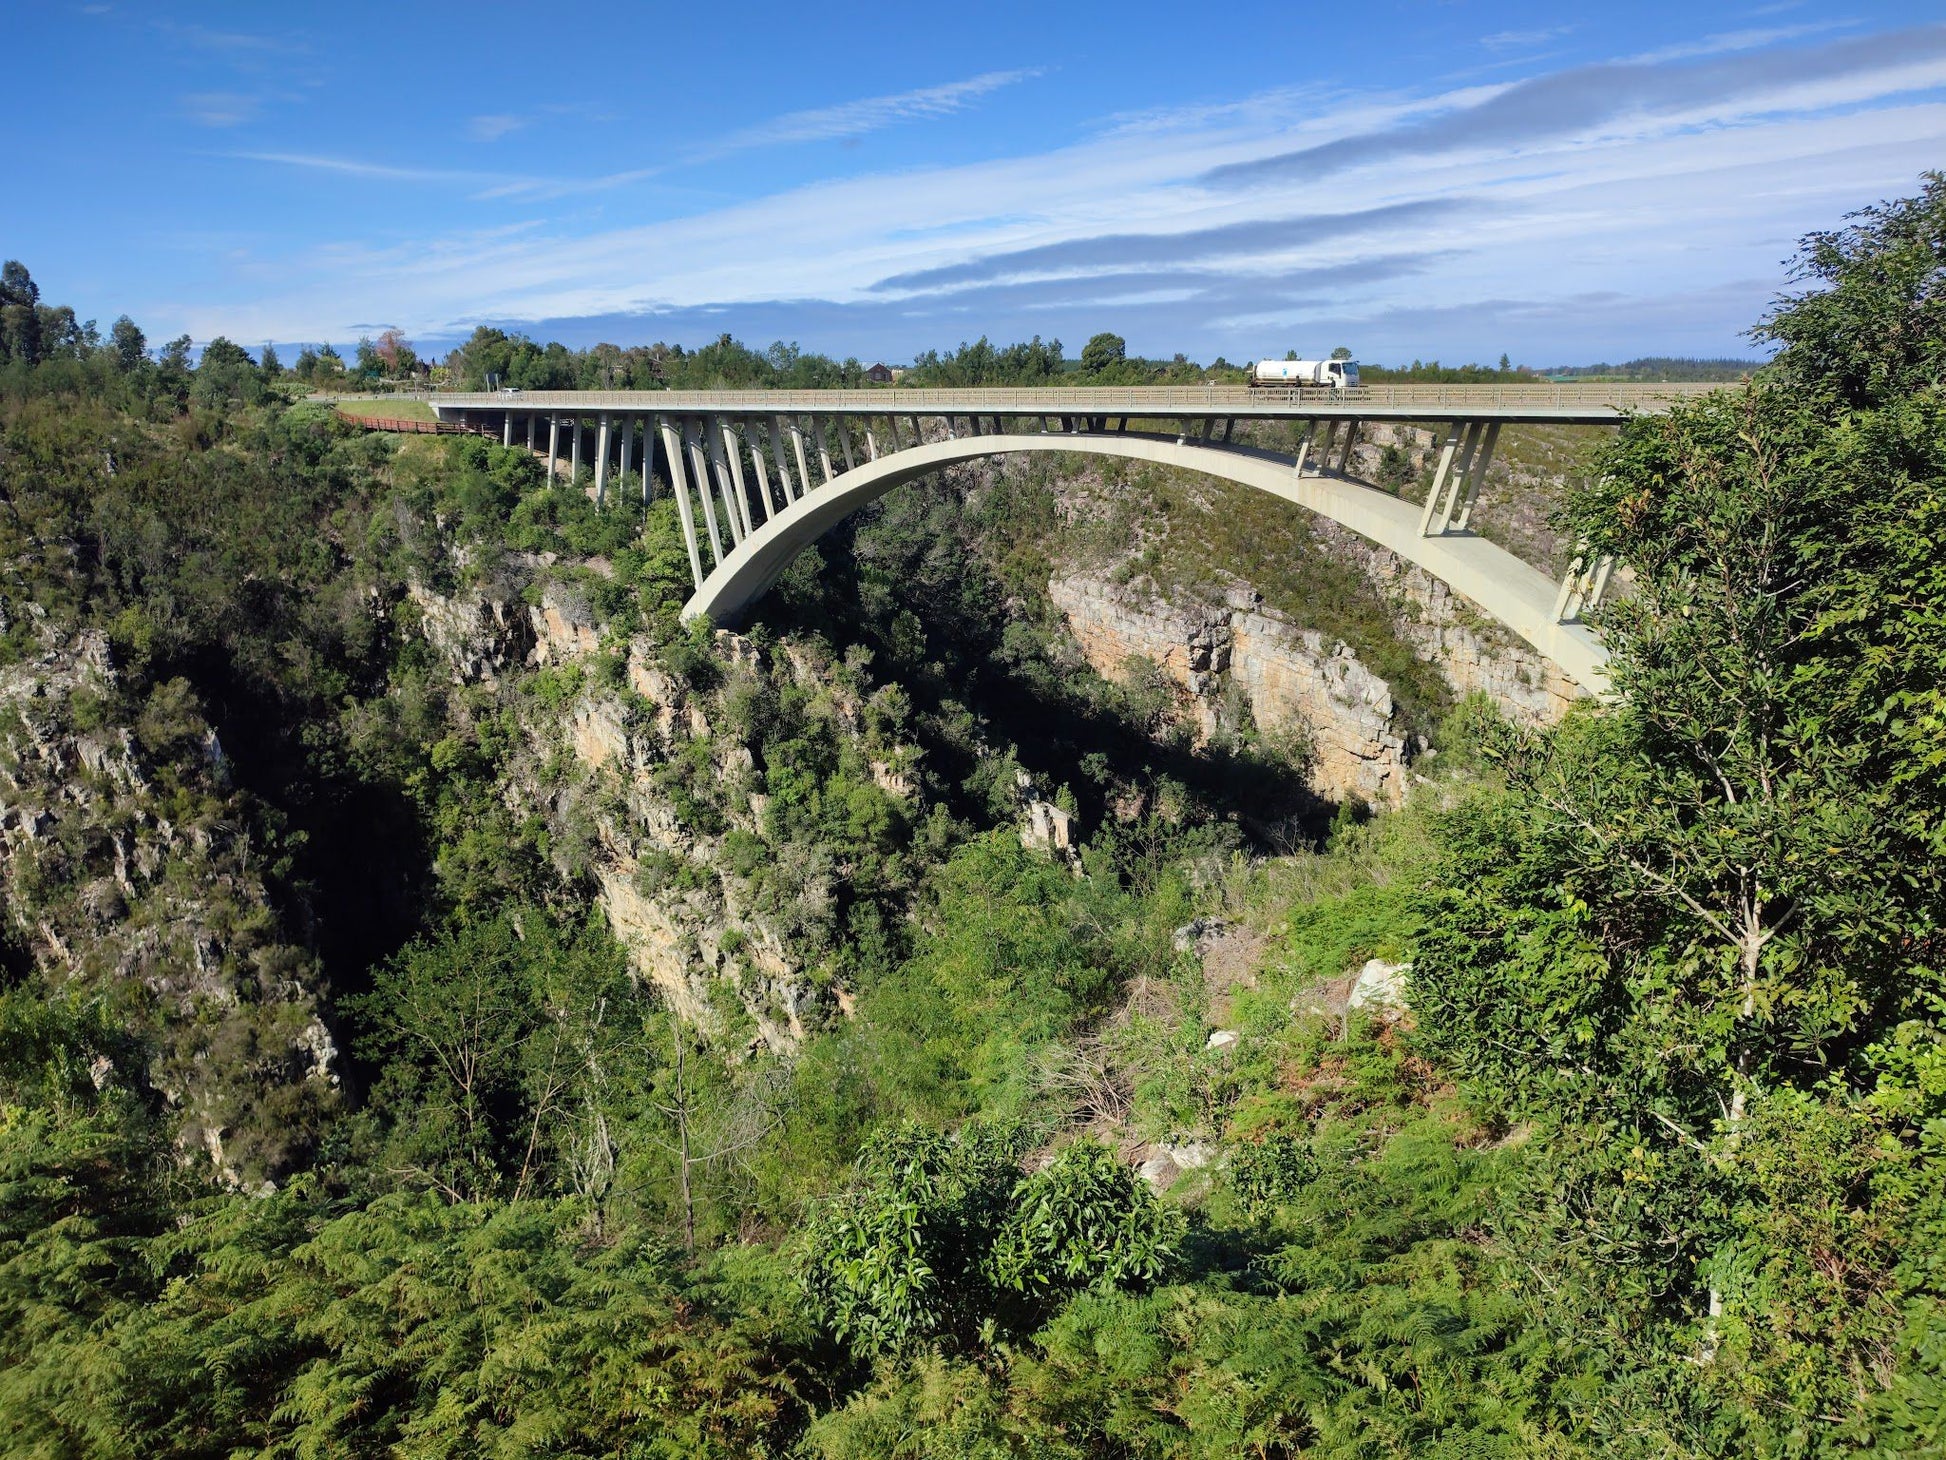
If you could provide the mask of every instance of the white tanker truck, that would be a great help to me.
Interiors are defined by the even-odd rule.
[[[1359,386],[1359,370],[1356,360],[1265,360],[1257,363],[1252,371],[1251,386],[1258,387],[1351,389]]]

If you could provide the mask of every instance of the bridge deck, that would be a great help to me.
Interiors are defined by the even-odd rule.
[[[1719,388],[1708,384],[1629,384],[1615,383],[1458,386],[1376,385],[1344,392],[1267,389],[1228,385],[947,389],[891,387],[840,390],[552,391],[421,395],[440,413],[475,411],[563,414],[805,414],[857,416],[922,415],[1297,418],[1358,419],[1370,421],[1448,420],[1457,417],[1506,423],[1613,424],[1626,413],[1658,413],[1676,401]]]

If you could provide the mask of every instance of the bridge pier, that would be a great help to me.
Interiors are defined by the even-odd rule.
[[[1307,461],[1317,429],[1317,422],[1313,420],[1307,424],[1300,437],[1296,454],[1293,476],[1300,478],[1304,476]]]
[[[1479,455],[1472,470],[1459,513],[1453,524],[1453,530],[1463,532],[1469,529],[1470,520],[1486,475],[1492,461],[1502,427],[1499,422],[1488,423]]]
[[[684,418],[681,423],[684,448],[687,452],[698,500],[702,508],[714,563],[720,565],[725,556],[715,507],[711,465],[707,457],[703,434],[706,425],[698,418]]]
[[[605,412],[598,417],[598,424],[594,468],[595,501],[599,508],[604,503],[611,439],[611,429],[610,418]]]
[[[1602,555],[1590,564],[1584,550],[1571,563],[1565,575],[1555,602],[1554,617],[1558,624],[1580,623],[1583,615],[1599,607],[1614,566],[1614,558],[1609,555]]]
[[[773,514],[773,502],[764,457],[756,442],[750,439],[747,434],[740,434],[739,446],[747,449],[755,472],[758,501],[762,510],[763,523],[768,524]],[[746,433],[755,429],[746,425]]]
[[[550,489],[554,484],[558,468],[559,450],[560,418],[556,415],[550,415],[549,422],[547,473]]]
[[[699,590],[704,580],[699,544],[684,469],[682,447],[675,430],[664,417],[658,415],[655,419],[655,428],[661,439],[665,456],[669,464],[672,491],[676,499],[678,515],[694,583]]]
[[[572,421],[571,460],[571,483],[578,485],[581,466],[583,422],[577,415]]]
[[[733,547],[741,544],[749,530],[737,498],[740,485],[740,472],[733,477],[728,461],[727,425],[706,417],[703,424],[713,472],[729,523]]]
[[[619,492],[630,471],[635,421],[632,416],[624,415],[621,420],[619,455],[617,474]]]
[[[800,488],[800,499],[813,490],[804,443],[804,435],[800,418],[794,415],[789,418],[788,429],[798,470],[798,477]],[[816,419],[812,417],[814,430]],[[827,471],[826,480],[830,479]]]
[[[537,419],[536,413],[529,411],[525,416],[526,428],[526,449],[531,454],[535,449],[535,444]]]

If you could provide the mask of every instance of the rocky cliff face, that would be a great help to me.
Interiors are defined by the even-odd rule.
[[[668,669],[645,638],[619,639],[607,631],[573,585],[550,581],[528,603],[421,598],[422,632],[461,679],[487,684],[502,676],[503,703],[520,706],[530,748],[506,793],[546,817],[563,872],[586,879],[639,977],[651,983],[683,1018],[719,1036],[746,1037],[778,1050],[794,1047],[831,1001],[808,950],[846,872],[779,841],[752,752],[731,726],[731,701],[782,686],[792,689],[850,745],[877,792],[902,803],[917,800],[910,758],[897,746],[866,749],[862,707],[806,649],[787,645],[767,652],[735,634],[718,634],[719,657],[729,665],[727,681],[699,688]],[[537,705],[517,692],[512,655],[525,649],[520,675],[538,669],[569,674],[576,688],[565,704]],[[573,773],[560,774],[563,757],[571,758]]]
[[[1456,694],[1484,693],[1512,721],[1536,727],[1556,723],[1582,691],[1556,668],[1440,580],[1393,553],[1331,523],[1318,524],[1319,536],[1360,569],[1393,603],[1395,628],[1419,658],[1435,666]]]
[[[1085,657],[1105,677],[1121,677],[1131,659],[1150,661],[1180,688],[1184,712],[1192,716],[1204,741],[1223,727],[1225,686],[1232,686],[1244,696],[1255,724],[1265,731],[1301,733],[1310,746],[1312,783],[1334,801],[1355,797],[1380,805],[1398,805],[1404,797],[1406,778],[1405,742],[1391,727],[1392,703],[1388,687],[1347,649],[1263,606],[1254,591],[1238,587],[1220,604],[1177,605],[1091,574],[1075,573],[1053,579],[1048,590]]]
[[[222,749],[185,685],[176,680],[156,688],[128,728],[107,711],[121,693],[105,641],[87,632],[0,671],[0,850],[13,938],[47,986],[121,1007],[125,1023],[151,1038],[154,1053],[147,1069],[95,1070],[95,1079],[152,1087],[180,1114],[185,1153],[203,1151],[223,1180],[252,1187],[279,1173],[304,1146],[337,1095],[336,1049],[319,1012],[320,969],[308,951],[281,937],[248,831],[249,814],[231,788]]]

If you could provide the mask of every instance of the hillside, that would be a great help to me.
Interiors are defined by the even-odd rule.
[[[1940,574],[1946,422],[1934,392],[1946,199],[1939,183],[1812,256],[1817,288],[1770,319],[1771,374],[1600,438],[1510,431],[1482,502],[1486,529],[1547,561],[1583,540],[1634,565],[1634,588],[1603,613],[1619,697],[1596,705],[1423,574],[1275,502],[1165,471],[1052,457],[1000,462],[901,488],[820,541],[735,634],[680,622],[689,573],[669,497],[590,493],[485,439],[371,433],[304,402],[236,347],[154,358],[86,344],[0,360],[0,701],[0,1447],[20,1455],[546,1454],[984,1457],[1907,1455],[1946,1444],[1940,1244],[1946,1237]],[[1426,479],[1428,439],[1385,429],[1358,447],[1363,473],[1407,494]]]

